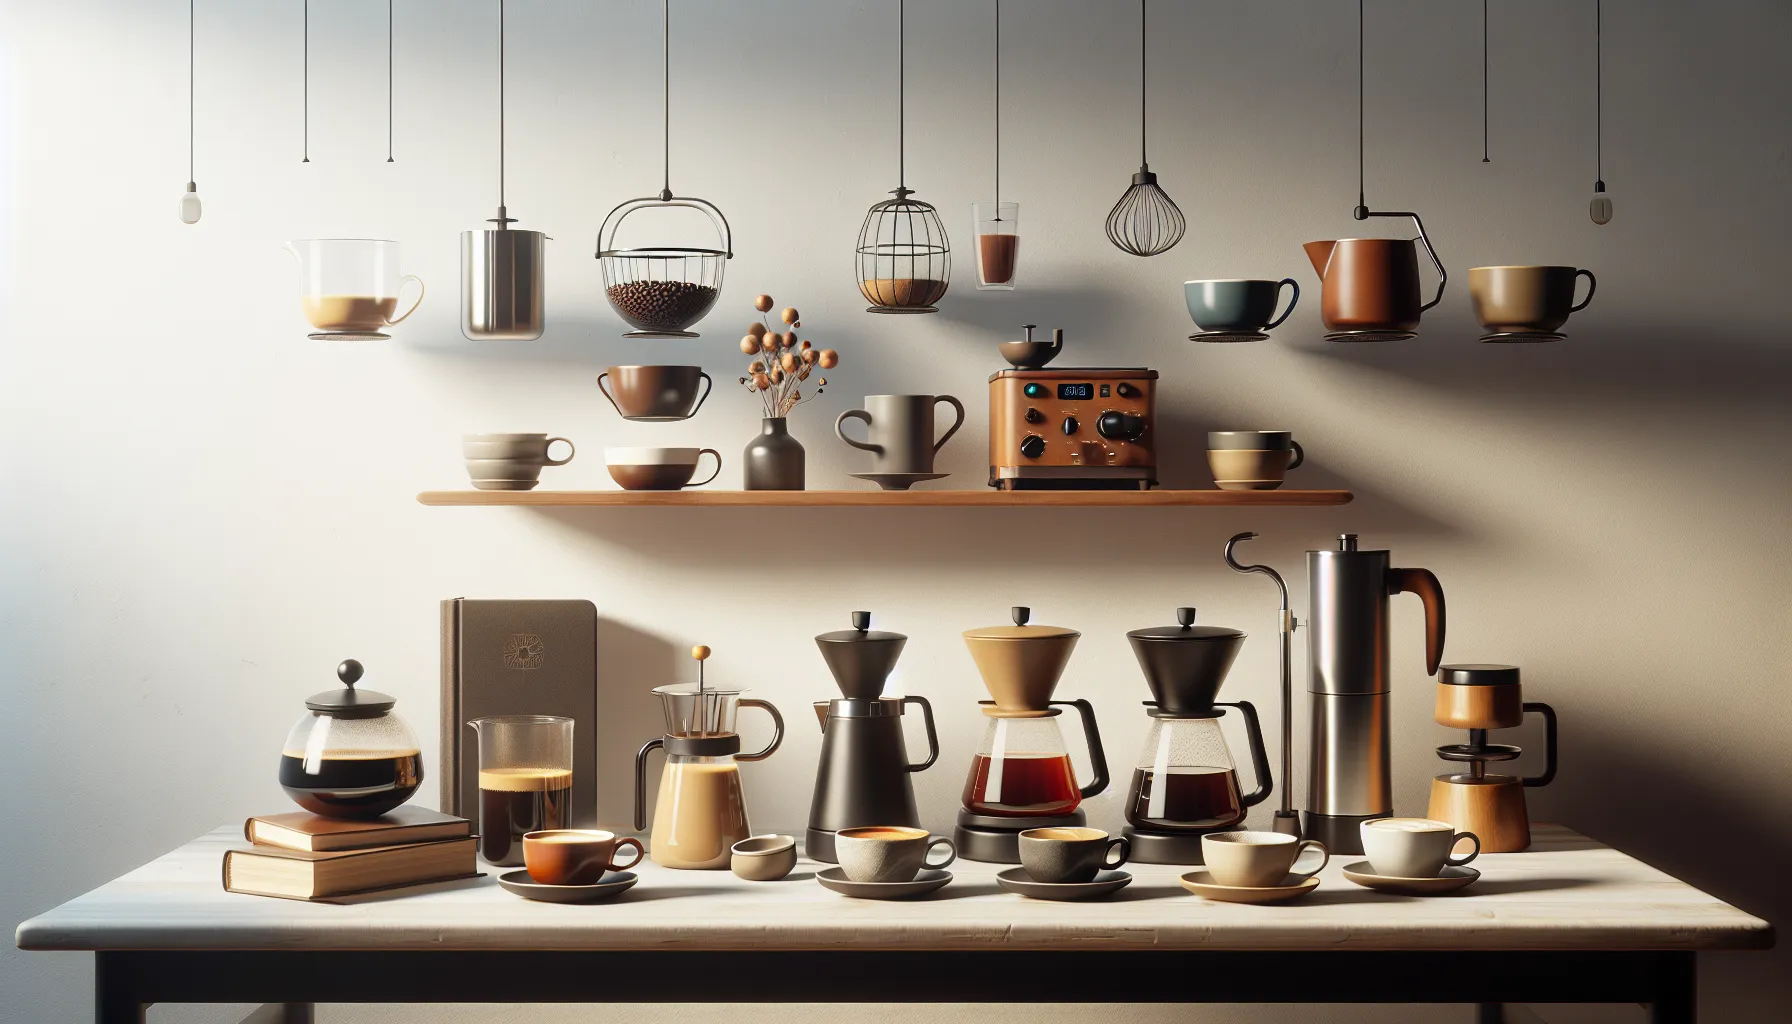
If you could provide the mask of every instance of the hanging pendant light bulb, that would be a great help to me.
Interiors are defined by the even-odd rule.
[[[1594,186],[1594,194],[1589,204],[1589,217],[1595,225],[1604,225],[1613,218],[1613,202],[1607,193],[1602,170],[1602,0],[1595,0],[1596,12],[1596,178]]]
[[[201,219],[202,205],[196,189],[194,168],[194,0],[189,0],[189,180],[179,205],[179,215],[182,222],[189,225],[197,223]]]
[[[1183,237],[1187,222],[1176,203],[1158,186],[1156,174],[1149,169],[1146,152],[1146,47],[1145,0],[1141,0],[1141,166],[1133,176],[1131,185],[1111,210],[1106,221],[1107,236],[1115,246],[1132,255],[1146,257],[1158,255],[1174,247]]]

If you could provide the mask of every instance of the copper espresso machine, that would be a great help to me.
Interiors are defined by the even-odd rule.
[[[990,486],[1002,489],[1148,489],[1156,485],[1155,424],[1155,387],[1158,371],[1142,368],[1042,368],[1062,347],[1062,331],[1055,331],[1052,345],[1031,341],[1031,325],[1027,341],[1000,346],[1014,368],[998,371],[989,378],[990,440]]]

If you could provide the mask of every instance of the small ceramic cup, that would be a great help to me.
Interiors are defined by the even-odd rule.
[[[1130,853],[1130,841],[1125,837],[1112,837],[1105,831],[1087,827],[1048,827],[1021,831],[1018,837],[1019,856],[1028,876],[1037,882],[1067,884],[1086,883],[1094,880],[1100,870],[1118,868],[1126,862]]]
[[[1329,861],[1329,853],[1322,842],[1281,833],[1258,831],[1231,831],[1202,836],[1204,862],[1213,880],[1220,885],[1253,888],[1275,887],[1300,881],[1321,871]],[[1300,854],[1311,847],[1321,854],[1318,863],[1307,870],[1295,871],[1293,867]]]
[[[948,866],[956,859],[957,851],[951,839],[943,836],[933,837],[924,829],[902,826],[868,826],[841,830],[836,833],[835,852],[839,865],[849,880],[856,882],[905,882],[913,880],[922,868],[939,869]],[[936,862],[927,861],[927,856],[936,847],[943,846],[947,852],[946,859]]]
[[[1217,488],[1229,490],[1270,490],[1278,488],[1284,483],[1286,473],[1302,464],[1305,453],[1297,450],[1209,450],[1207,455]]]
[[[622,488],[632,490],[677,490],[687,486],[701,486],[714,480],[720,471],[721,457],[715,449],[674,447],[611,447],[605,449],[606,465],[611,476]],[[710,476],[700,481],[692,482],[700,457],[706,453],[714,457],[716,465]]]
[[[644,850],[640,841],[632,837],[620,837],[604,830],[559,829],[530,832],[523,836],[524,864],[531,879],[543,885],[592,885],[600,881],[606,872],[634,867],[642,858]],[[615,863],[618,850],[632,847],[636,856],[625,864]]]
[[[1596,279],[1591,271],[1564,266],[1538,266],[1495,266],[1471,268],[1468,273],[1471,303],[1484,328],[1491,333],[1546,333],[1558,331],[1573,313],[1584,309],[1592,300],[1596,287]],[[1574,301],[1577,279],[1584,276],[1589,281],[1586,296],[1578,305]]]
[[[573,442],[563,437],[553,437],[543,433],[488,433],[484,434],[464,434],[462,439],[463,459],[473,487],[485,490],[529,490],[536,487],[542,467],[563,465],[571,461],[575,453]],[[568,446],[565,458],[554,459],[549,456],[551,445],[558,442]]]
[[[1298,302],[1299,286],[1293,279],[1271,280],[1190,280],[1184,283],[1185,302],[1191,318],[1202,332],[1261,333],[1280,325],[1292,312]],[[1274,312],[1283,286],[1292,289],[1288,304],[1278,317]]]
[[[775,881],[786,877],[797,863],[796,840],[791,835],[769,834],[738,841],[731,848],[730,868],[736,876],[749,881]]]
[[[599,389],[623,418],[636,421],[661,422],[687,419],[695,414],[709,395],[714,382],[699,366],[669,365],[628,365],[608,367],[597,379]]]
[[[1375,872],[1380,875],[1403,878],[1433,878],[1438,876],[1446,865],[1459,866],[1467,864],[1479,855],[1481,843],[1473,832],[1457,832],[1449,822],[1420,818],[1382,818],[1361,822],[1360,831],[1364,852]],[[1459,859],[1451,855],[1455,847],[1462,839],[1473,842],[1473,851]]]

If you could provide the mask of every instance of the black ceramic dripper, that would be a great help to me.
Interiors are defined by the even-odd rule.
[[[1196,608],[1185,607],[1177,609],[1178,626],[1156,627],[1130,631],[1127,635],[1161,714],[1173,717],[1204,717],[1212,714],[1213,704],[1247,634],[1229,627],[1195,626]]]
[[[871,614],[867,611],[853,611],[852,615],[853,629],[824,633],[815,638],[821,653],[844,697],[851,699],[871,700],[881,696],[888,678],[906,643],[907,637],[901,633],[870,630]]]

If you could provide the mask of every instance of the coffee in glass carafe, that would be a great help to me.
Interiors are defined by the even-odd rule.
[[[573,719],[559,716],[517,715],[480,718],[468,723],[478,734],[478,767],[480,856],[497,867],[523,864],[522,837],[532,831],[565,829],[570,823],[570,807],[573,782]]]
[[[282,749],[278,778],[283,789],[304,810],[327,817],[361,819],[377,817],[401,805],[415,793],[424,778],[420,747],[403,719],[392,710],[397,700],[387,694],[355,688],[364,671],[361,663],[352,659],[341,662],[337,671],[344,688],[314,694],[306,701],[307,713],[290,729]]]

